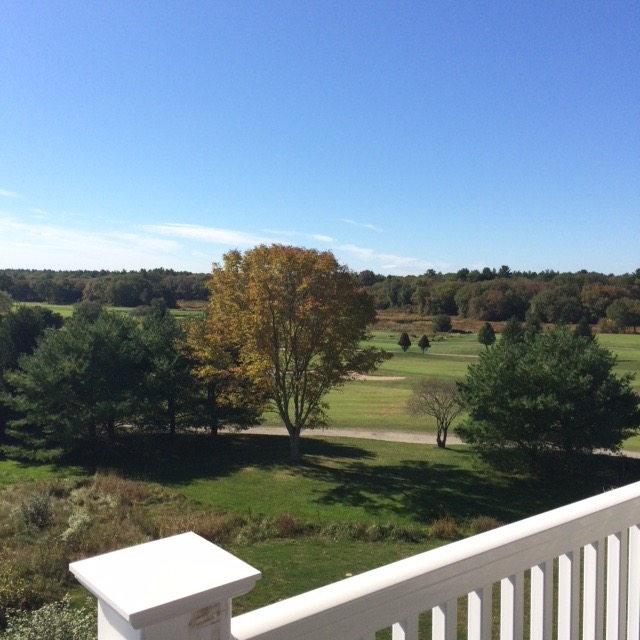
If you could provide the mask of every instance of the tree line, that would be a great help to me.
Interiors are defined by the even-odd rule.
[[[64,271],[42,270],[20,270],[8,269],[0,270],[0,291],[6,291],[16,302],[38,302],[52,304],[75,304],[85,301],[95,302],[118,307],[133,307],[150,304],[153,299],[162,299],[168,307],[174,308],[179,301],[205,301],[207,297],[206,283],[210,274],[198,274],[161,269],[133,271]]]
[[[512,317],[546,323],[576,323],[583,320],[593,324],[599,322],[603,331],[616,331],[640,325],[640,270],[622,275],[609,275],[593,272],[562,273],[554,271],[531,272],[513,271],[506,265],[496,269],[471,270],[464,268],[454,273],[441,273],[430,270],[419,276],[381,276],[368,269],[354,274],[357,284],[364,287],[372,297],[377,310],[401,308],[428,315],[447,315],[486,321],[505,321]],[[5,291],[17,302],[40,302],[54,304],[74,304],[84,301],[94,301],[106,305],[129,307],[148,305],[155,299],[162,299],[171,309],[181,301],[205,301],[208,295],[207,282],[210,275],[161,269],[116,272],[110,271],[69,271],[0,269],[0,291]]]
[[[593,272],[561,273],[552,271],[536,272],[512,272],[507,265],[497,270],[487,268],[481,271],[462,269],[455,273],[442,274],[430,271],[420,276],[379,276],[370,271],[364,271],[357,275],[359,282],[367,287],[374,298],[378,309],[405,308],[417,313],[435,316],[442,314],[485,321],[505,321],[511,318],[546,323],[577,323],[584,320],[592,324],[599,323],[603,331],[616,331],[640,325],[640,269],[625,275],[606,275]]]

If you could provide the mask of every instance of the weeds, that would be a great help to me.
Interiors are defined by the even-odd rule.
[[[48,491],[34,491],[25,497],[21,502],[18,509],[21,518],[24,524],[28,527],[35,527],[39,529],[45,529],[50,525],[52,518],[51,497]]]

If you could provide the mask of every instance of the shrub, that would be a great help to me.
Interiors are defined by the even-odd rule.
[[[430,534],[432,538],[443,540],[456,540],[462,538],[462,533],[457,523],[447,514],[445,514],[433,522],[430,527]]]
[[[502,523],[493,517],[481,515],[470,519],[467,525],[467,531],[470,536],[476,535],[502,526]]]
[[[433,332],[450,332],[452,328],[452,324],[450,316],[443,314],[434,317],[432,322]]]
[[[6,631],[2,639],[6,640],[95,640],[97,636],[96,613],[88,608],[72,608],[67,599],[62,601],[48,604],[35,611],[29,612],[17,612],[11,615],[8,619]]]
[[[35,491],[22,500],[19,506],[19,513],[22,520],[26,526],[41,529],[48,527],[52,520],[51,495],[46,491]]]

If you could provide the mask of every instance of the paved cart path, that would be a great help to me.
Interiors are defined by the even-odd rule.
[[[308,430],[303,431],[303,438],[318,437],[336,437],[370,439],[377,440],[421,444],[436,444],[436,438],[435,434],[368,429],[353,429],[332,428],[328,429]],[[285,427],[255,427],[246,432],[261,435],[272,435],[287,436]],[[450,433],[447,438],[447,444],[462,444],[461,440]],[[624,451],[621,454],[634,458],[640,458],[640,452]]]

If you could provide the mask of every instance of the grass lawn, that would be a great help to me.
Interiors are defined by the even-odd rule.
[[[434,531],[435,522],[453,523],[454,537],[467,530],[472,518],[483,514],[502,522],[514,521],[640,478],[640,460],[625,461],[602,455],[580,479],[561,483],[523,477],[505,477],[480,465],[467,448],[459,446],[441,450],[433,446],[341,438],[303,440],[304,462],[294,465],[288,462],[287,437],[224,433],[214,442],[207,436],[180,436],[172,443],[167,437],[132,434],[102,458],[57,465],[22,465],[0,459],[0,567],[25,579],[51,598],[71,589],[74,601],[82,601],[81,591],[67,572],[68,561],[191,529],[207,537],[209,531],[218,544],[259,569],[264,577],[250,594],[234,601],[234,612],[240,613],[432,548],[446,541],[436,533],[423,534],[418,543],[400,539],[373,541],[360,531],[377,531],[388,523],[415,531]],[[51,527],[31,530],[17,522],[14,508],[38,487],[52,491],[55,512]],[[316,527],[317,533],[274,533],[273,523],[282,518]],[[78,509],[88,514],[87,528],[78,537],[64,538]],[[220,542],[215,536],[236,521],[235,525]]]

